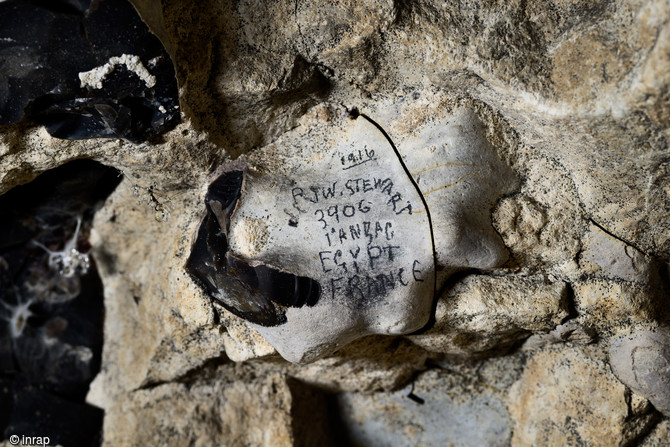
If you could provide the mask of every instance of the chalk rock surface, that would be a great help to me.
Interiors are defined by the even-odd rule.
[[[186,267],[211,297],[235,314],[254,323],[257,330],[289,361],[304,363],[330,353],[354,339],[370,334],[405,334],[419,329],[427,323],[435,296],[450,273],[469,268],[490,268],[503,264],[508,254],[492,227],[488,211],[503,192],[510,189],[516,180],[510,168],[504,166],[485,138],[481,123],[471,110],[460,110],[448,119],[442,119],[423,129],[415,141],[404,142],[399,149],[369,117],[336,109],[339,113],[320,125],[285,134],[275,142],[225,167],[209,188],[205,201],[208,213],[202,223]]]
[[[481,445],[494,435],[504,445],[663,445],[668,422],[650,374],[632,381],[621,376],[609,348],[642,328],[667,327],[670,248],[670,8],[666,0],[445,2],[429,0],[343,0],[334,2],[238,0],[166,1],[133,0],[134,6],[171,58],[178,83],[180,121],[142,138],[57,139],[30,118],[0,125],[0,194],[32,181],[40,174],[77,159],[90,159],[119,171],[118,186],[93,211],[78,252],[87,252],[104,288],[104,321],[90,322],[104,336],[99,370],[85,398],[104,411],[104,443],[119,444],[342,445],[338,432],[374,446],[395,441]],[[204,216],[209,185],[229,166],[245,166],[249,183],[235,213],[216,222],[228,231],[229,254],[254,267],[265,263],[280,272],[317,279],[324,294],[314,306],[284,307],[287,323],[273,326],[255,324],[231,311],[230,302],[213,300],[186,269]],[[341,250],[319,230],[318,204],[307,201],[312,186],[346,187],[346,181],[384,173],[393,183],[413,212],[391,222],[393,202],[379,202],[381,191],[374,191],[380,238],[397,225],[404,249],[394,260],[396,286],[387,303],[364,300],[335,274],[334,255],[355,250],[349,229]],[[443,403],[453,410],[451,421],[463,429],[463,437],[432,437],[434,413]],[[369,147],[378,155],[391,153],[390,139],[397,150],[393,163],[385,158],[342,171]],[[53,2],[52,13],[67,14],[88,1]],[[432,216],[434,245],[420,204],[422,196]],[[415,260],[425,282],[409,283]],[[407,398],[412,382],[424,405]],[[0,100],[6,100],[8,80],[0,77]],[[411,174],[397,181],[400,159]],[[363,304],[361,313],[344,302],[352,297]],[[350,136],[356,154],[341,152]],[[70,234],[73,220],[53,231]],[[0,73],[7,73],[8,58],[0,57]],[[297,227],[283,208],[297,211]],[[364,114],[378,125],[364,129]],[[368,408],[389,408],[399,413],[375,412]],[[76,73],[106,64],[108,57]],[[323,311],[328,293],[335,306]],[[30,67],[18,64],[8,70],[13,73]],[[411,175],[420,191],[406,183]]]
[[[552,348],[535,353],[528,361],[521,377],[511,388],[508,398],[510,413],[514,421],[512,445],[572,445],[577,442],[601,446],[626,445],[653,426],[657,419],[647,401],[639,396],[632,396],[610,371],[598,349],[588,348]],[[549,395],[557,398],[546,399]]]

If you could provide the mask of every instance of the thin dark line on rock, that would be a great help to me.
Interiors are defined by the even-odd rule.
[[[637,245],[613,233],[607,229],[602,225],[594,220],[593,218],[589,218],[589,221],[598,228],[613,238],[614,238],[633,248],[641,253],[648,256],[648,254]]]
[[[432,219],[426,200],[419,186],[412,176],[396,146],[386,131],[375,121],[363,113],[359,113],[358,115],[364,118],[378,129],[390,144],[408,178],[416,190],[425,209],[428,221],[431,240],[433,260],[433,269],[434,273],[433,284],[433,291],[434,299],[437,292],[437,255],[435,245],[433,226]]]

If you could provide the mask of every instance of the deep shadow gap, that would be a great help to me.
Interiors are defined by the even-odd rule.
[[[86,403],[85,399],[91,382],[100,370],[102,354],[104,313],[103,286],[94,261],[88,254],[90,250],[89,236],[94,215],[121,180],[121,172],[91,160],[76,160],[45,172],[29,183],[16,187],[0,197],[0,390],[0,429],[5,439],[12,434],[49,437],[52,444],[86,446],[100,445],[104,411]]]

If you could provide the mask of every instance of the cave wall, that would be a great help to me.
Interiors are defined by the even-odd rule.
[[[28,121],[0,126],[0,192],[5,192],[73,159],[88,158],[121,171],[123,178],[95,215],[90,232],[91,253],[104,287],[105,321],[101,371],[92,384],[86,400],[104,410],[104,445],[302,445],[356,443],[363,445],[665,445],[670,434],[670,324],[668,282],[670,266],[670,4],[663,0],[545,1],[487,1],[455,2],[383,0],[333,2],[228,0],[134,2],[135,7],[172,57],[178,82],[181,122],[161,136],[137,143],[115,138],[65,140],[52,137],[43,126]],[[439,152],[481,138],[468,157],[479,168],[490,155],[510,171],[491,197],[472,191],[497,179],[486,170],[469,172],[457,192],[430,207],[444,240],[440,292],[432,303],[429,322],[421,330],[397,336],[360,330],[352,342],[320,351],[300,364],[285,361],[260,330],[210,298],[184,269],[204,212],[206,191],[220,167],[233,162],[252,166],[259,175],[274,175],[300,160],[317,160],[330,153],[327,143],[355,110],[373,119],[388,135],[407,164],[437,164]],[[471,261],[485,230],[500,241],[504,254],[488,264]],[[446,129],[465,114],[477,125],[477,133],[452,138]],[[319,334],[320,326],[305,320],[298,334]],[[466,251],[448,250],[469,239]]]

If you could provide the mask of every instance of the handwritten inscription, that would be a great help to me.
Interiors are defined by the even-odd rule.
[[[343,170],[347,170],[366,163],[371,161],[375,161],[378,159],[374,158],[375,152],[373,149],[369,149],[366,144],[363,149],[353,150],[346,155],[343,155],[340,159]]]
[[[339,244],[344,244],[347,240],[354,241],[361,239],[367,240],[368,245],[382,236],[386,241],[390,241],[394,238],[393,226],[392,222],[368,221],[363,221],[365,222],[352,224],[344,227],[331,227],[329,232],[325,232],[324,235],[328,242],[328,247]],[[319,222],[326,222],[319,218]],[[328,228],[327,225],[323,228]]]
[[[291,189],[293,207],[306,217],[310,216],[323,234],[320,246],[315,246],[322,273],[328,277],[331,295],[333,299],[342,294],[354,299],[367,300],[384,297],[393,290],[423,281],[422,265],[420,261],[409,257],[404,245],[409,239],[407,233],[403,239],[399,233],[409,225],[400,225],[398,219],[409,219],[412,214],[412,204],[396,186],[391,178],[370,176],[344,179],[319,185],[295,186]],[[364,162],[374,157],[374,151],[364,148],[358,155],[341,158],[342,164]]]
[[[311,186],[307,189],[300,187],[296,187],[292,188],[293,204],[294,208],[301,212],[306,212],[301,206],[301,201],[315,204],[327,201],[338,196],[342,197],[365,196],[369,193],[378,191],[387,196],[386,205],[392,208],[393,211],[397,216],[403,213],[412,214],[412,206],[409,200],[404,199],[402,194],[395,189],[392,178],[382,178],[372,177],[370,178],[355,178],[349,179],[344,182],[344,188],[340,189],[337,181],[325,186]],[[327,209],[336,209],[337,203]],[[363,201],[357,202],[360,205]],[[347,204],[351,206],[354,204]]]

